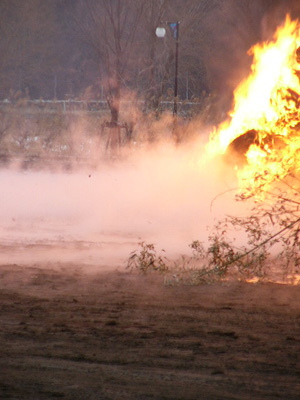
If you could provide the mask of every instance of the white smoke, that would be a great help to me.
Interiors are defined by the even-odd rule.
[[[27,171],[3,169],[0,172],[0,242],[2,246],[1,263],[31,263],[43,261],[56,262],[79,262],[83,265],[93,265],[101,267],[123,265],[131,251],[137,248],[137,243],[142,240],[156,245],[157,249],[165,249],[170,257],[189,252],[188,245],[195,239],[206,241],[208,234],[207,227],[229,210],[237,207],[232,201],[232,194],[219,196],[211,205],[214,198],[235,185],[215,160],[206,160],[202,144],[195,142],[187,147],[176,147],[170,144],[161,144],[149,149],[135,149],[123,160],[107,164],[101,163],[98,168],[67,173],[42,171]]]

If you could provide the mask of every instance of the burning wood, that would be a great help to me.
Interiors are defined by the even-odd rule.
[[[300,55],[300,21],[292,21],[288,15],[285,24],[277,30],[272,41],[255,45],[248,53],[254,56],[250,76],[239,84],[234,93],[234,106],[230,115],[231,119],[223,123],[211,136],[208,148],[209,154],[223,154],[227,152],[243,157],[247,162],[242,165],[238,165],[238,176],[242,187],[261,188],[261,182],[257,183],[257,177],[261,171],[267,171],[267,179],[264,175],[265,188],[275,180],[282,179],[292,171],[296,174],[300,168],[300,159],[298,154],[300,146]]]
[[[238,163],[243,163],[247,161],[247,154],[249,150],[250,146],[254,146],[260,149],[267,154],[273,149],[282,149],[284,146],[284,142],[279,135],[273,135],[266,132],[260,132],[254,129],[252,129],[241,135],[232,141],[229,145],[226,152],[226,160],[232,163],[232,160]]]

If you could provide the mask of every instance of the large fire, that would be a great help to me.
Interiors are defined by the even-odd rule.
[[[241,82],[234,93],[234,107],[230,114],[230,119],[222,124],[219,129],[212,133],[208,147],[209,154],[224,154],[239,137],[251,136],[251,142],[246,151],[246,163],[242,166],[236,166],[237,172],[241,185],[253,189],[283,178],[292,172],[295,174],[300,166],[300,159],[298,151],[300,146],[300,21],[293,21],[287,16],[284,25],[277,29],[272,41],[255,45],[248,53],[254,57],[250,75],[247,79]]]

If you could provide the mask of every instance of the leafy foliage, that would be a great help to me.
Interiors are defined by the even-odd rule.
[[[226,255],[228,248],[227,244],[219,241],[218,237],[214,237],[211,246],[206,250],[203,243],[197,240],[193,241],[189,246],[192,250],[192,256],[182,255],[178,260],[172,261],[167,258],[157,254],[154,244],[148,244],[140,241],[138,249],[131,253],[126,266],[131,270],[137,269],[140,273],[145,274],[152,272],[159,272],[165,275],[164,281],[166,285],[174,285],[178,284],[193,285],[204,283],[209,283],[224,278],[227,272],[227,266],[225,260],[229,260],[228,254],[232,255],[231,251]]]
[[[168,264],[168,260],[160,255],[158,256],[154,244],[148,244],[144,242],[139,242],[140,251],[137,250],[131,253],[128,262],[127,267],[131,270],[137,268],[141,273],[145,274],[151,271],[165,272],[169,270]]]

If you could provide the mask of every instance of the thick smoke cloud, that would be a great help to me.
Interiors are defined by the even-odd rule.
[[[3,249],[1,262],[31,263],[43,261],[56,262],[80,262],[84,265],[106,266],[115,265],[123,265],[131,251],[137,248],[137,243],[142,240],[156,245],[157,249],[165,249],[170,257],[175,257],[190,251],[188,245],[195,239],[207,241],[208,234],[207,227],[212,225],[214,220],[221,216],[233,206],[232,197],[225,194],[212,200],[217,196],[236,184],[231,176],[226,174],[216,160],[207,160],[202,143],[194,142],[191,146],[178,148],[170,144],[161,144],[147,150],[136,149],[122,161],[107,164],[101,163],[98,168],[67,173],[63,172],[8,170],[2,169],[0,173],[1,196],[0,201],[0,238]]]

